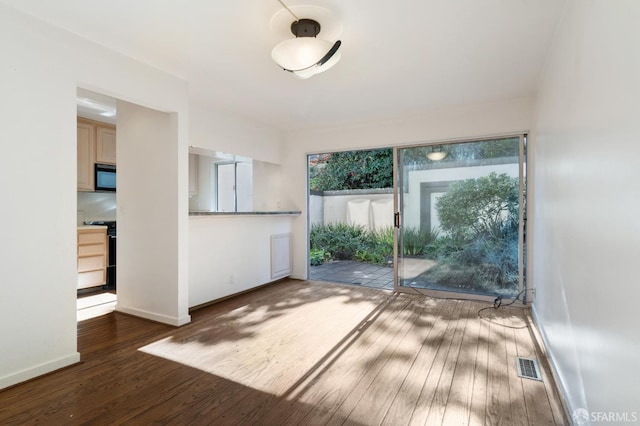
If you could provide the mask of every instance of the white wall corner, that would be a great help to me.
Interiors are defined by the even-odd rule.
[[[189,315],[177,317],[168,316],[163,314],[147,311],[140,309],[131,307],[123,306],[117,303],[115,310],[122,313],[166,324],[178,327],[187,324],[191,322],[191,316]]]
[[[538,331],[536,334],[534,330],[535,337],[543,347],[543,353],[546,357],[551,368],[551,372],[561,399],[561,403],[567,417],[567,418],[571,419],[571,413],[573,413],[576,408],[588,408],[586,407],[574,407],[569,397],[570,393],[567,388],[567,384],[562,380],[559,372],[558,365],[555,359],[546,331],[539,318],[535,303],[534,302],[531,306],[532,317],[534,321],[534,324]]]

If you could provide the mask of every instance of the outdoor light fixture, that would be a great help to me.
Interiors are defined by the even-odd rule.
[[[334,43],[316,37],[321,30],[321,26],[317,21],[310,19],[299,19],[282,1],[278,0],[296,19],[291,25],[291,31],[296,38],[286,40],[276,45],[272,51],[272,58],[283,70],[293,73],[297,78],[306,79],[314,75],[325,71],[337,63],[341,57],[340,47],[341,43],[340,39]]]
[[[439,161],[444,159],[448,154],[447,152],[442,149],[442,146],[436,146],[431,149],[432,150],[426,154],[427,158],[432,161]]]

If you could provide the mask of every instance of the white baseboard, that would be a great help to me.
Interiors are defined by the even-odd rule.
[[[80,352],[75,352],[75,353],[53,360],[22,370],[0,378],[0,390],[51,372],[77,363],[80,361]]]
[[[162,323],[178,327],[187,324],[191,322],[191,316],[187,315],[180,317],[174,317],[147,311],[135,308],[123,306],[119,303],[115,307],[115,311],[127,314]]]

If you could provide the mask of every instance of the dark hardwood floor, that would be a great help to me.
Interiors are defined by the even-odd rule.
[[[114,312],[78,323],[78,343],[83,362],[0,392],[0,425],[130,424],[221,425],[231,424],[284,425],[294,424],[403,425],[415,424],[443,425],[542,425],[567,424],[546,361],[531,336],[529,311],[515,307],[482,312],[490,321],[479,318],[477,313],[486,303],[435,299],[352,286],[288,280],[192,312],[192,323],[178,329]],[[515,369],[515,355],[540,359],[544,378],[542,382],[517,377]]]

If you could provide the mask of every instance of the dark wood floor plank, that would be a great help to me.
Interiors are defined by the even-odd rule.
[[[382,422],[383,425],[389,425],[408,424],[417,405],[422,390],[425,383],[425,379],[429,374],[435,359],[445,339],[445,335],[451,328],[451,324],[459,314],[461,306],[461,302],[449,302],[447,301],[441,315],[437,319],[430,332],[425,340],[406,377],[397,393]]]
[[[476,312],[484,305],[477,303],[471,305],[469,310],[465,332],[455,367],[455,371],[442,423],[443,424],[468,425],[471,414],[471,409],[477,358],[479,345],[478,342],[480,331],[480,320]]]
[[[381,424],[400,389],[426,340],[435,328],[446,303],[439,303],[434,300],[418,300],[414,304],[420,309],[411,329],[396,348],[347,419],[347,423]]]
[[[373,383],[378,379],[385,388],[398,386],[405,376],[389,375],[381,375],[382,371],[389,372],[389,361],[403,341],[414,327],[415,322],[423,311],[424,306],[421,300],[413,300],[402,314],[401,322],[396,330],[388,330],[392,333],[387,334],[387,345],[379,350],[365,365],[366,371],[329,421],[330,424],[342,424],[348,419],[352,423],[372,421],[369,414],[385,401],[380,398],[375,389],[381,389]],[[360,414],[353,411],[361,403]]]
[[[460,351],[464,337],[467,331],[467,324],[474,308],[473,302],[465,301],[462,312],[456,328],[454,332],[454,337],[439,379],[435,389],[425,425],[438,425],[442,424],[445,411],[448,404],[455,371],[460,361]]]
[[[478,343],[475,367],[473,378],[473,389],[471,399],[471,405],[469,421],[469,425],[476,426],[481,426],[485,424],[487,403],[488,369],[488,355],[490,340],[490,324],[477,316],[476,320],[479,329],[478,334]]]
[[[115,425],[119,424],[216,425],[255,424],[260,425],[303,424],[390,425],[429,424],[565,424],[547,362],[527,329],[509,329],[476,317],[481,303],[430,299],[420,295],[399,294],[355,286],[322,284],[304,281],[285,280],[192,312],[192,323],[176,328],[115,312],[78,323],[78,344],[82,363],[0,391],[0,425],[61,424]],[[513,376],[514,355],[533,354],[541,361],[545,382],[524,381]],[[529,316],[526,309],[501,319],[513,323]]]
[[[345,351],[318,381],[314,382],[311,388],[301,397],[302,401],[310,403],[315,401],[315,406],[300,422],[307,424],[323,424],[327,423],[366,373],[370,362],[374,362],[380,352],[385,349],[393,337],[391,331],[397,330],[406,320],[404,313],[411,301],[406,295],[398,295],[397,299],[392,302],[384,312],[374,320],[375,327],[370,333],[366,333]]]
[[[515,328],[505,328],[505,338],[508,370],[508,378],[511,407],[511,424],[514,426],[525,426],[529,424],[529,419],[527,415],[523,385],[523,381],[529,380],[521,378],[517,375],[517,369],[515,368],[516,358],[518,354],[517,347],[516,337],[514,332]],[[519,327],[525,325],[518,321],[511,320],[510,327]],[[516,315],[519,309],[509,309],[509,313]]]
[[[438,389],[438,385],[440,378],[443,373],[449,352],[457,336],[458,322],[467,320],[464,312],[466,302],[458,302],[455,313],[452,319],[448,321],[447,330],[443,336],[443,340],[439,347],[432,364],[429,369],[427,374],[422,373],[424,379],[419,396],[408,424],[411,425],[423,425],[426,423],[434,396]]]
[[[333,361],[340,359],[340,353],[359,333],[369,317],[373,315],[393,297],[390,293],[375,292],[369,293],[370,289],[366,289],[367,296],[375,303],[365,303],[361,301],[351,307],[356,310],[347,311],[345,306],[331,302],[328,298],[324,301],[335,306],[317,304],[319,311],[314,313],[304,312],[304,318],[314,318],[318,323],[309,323],[307,328],[300,328],[300,321],[290,320],[287,326],[281,326],[278,332],[286,338],[284,341],[274,336],[267,340],[279,346],[278,356],[273,358],[275,364],[266,368],[277,373],[272,378],[270,374],[263,374],[258,380],[268,383],[271,393],[265,393],[259,402],[250,391],[229,410],[236,414],[242,412],[237,419],[250,424],[262,421],[268,416],[266,412],[272,410],[275,405],[281,402],[291,401],[306,413],[314,407],[308,405],[300,404],[291,399],[291,395],[301,393],[303,388],[315,377],[319,376],[324,369]],[[296,344],[291,340],[304,340],[303,346]],[[277,364],[287,366],[286,370],[279,368]],[[253,409],[247,409],[246,405],[253,405]],[[274,423],[283,419],[273,419]],[[249,404],[244,399],[251,399]],[[291,414],[292,409],[286,411]],[[296,328],[301,332],[296,332]]]
[[[506,350],[506,343],[507,333],[502,325],[490,324],[488,360],[487,403],[485,425],[508,426],[512,425],[512,420],[508,378],[508,371],[509,365]]]

